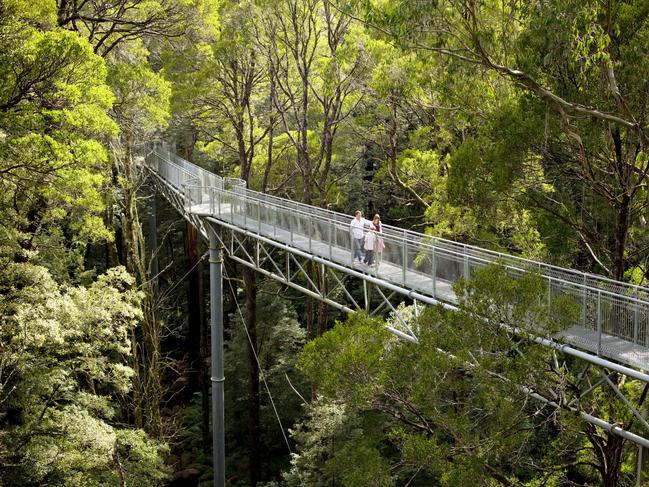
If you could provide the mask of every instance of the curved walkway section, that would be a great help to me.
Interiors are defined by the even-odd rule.
[[[560,296],[568,297],[579,305],[581,316],[573,326],[558,337],[580,349],[649,371],[649,289],[612,280],[603,277],[532,261],[383,224],[384,251],[371,268],[352,260],[350,229],[351,216],[249,190],[241,179],[219,177],[175,155],[161,147],[156,147],[146,157],[144,165],[184,201],[186,211],[201,216],[208,216],[353,269],[363,271],[408,290],[412,290],[449,303],[456,303],[456,297],[452,289],[453,283],[461,277],[469,278],[476,268],[495,263],[504,264],[511,275],[532,272],[538,273],[546,283],[548,303]]]

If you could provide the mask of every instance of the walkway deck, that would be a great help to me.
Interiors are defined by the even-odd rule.
[[[311,239],[307,235],[293,233],[285,229],[248,217],[232,212],[229,204],[221,205],[219,212],[212,213],[208,204],[200,204],[191,206],[190,211],[200,216],[209,216],[290,246],[311,254],[319,256],[354,270],[369,274],[395,284],[405,284],[412,288],[432,296],[431,291],[435,288],[435,297],[441,300],[453,303],[457,302],[452,287],[452,283],[440,279],[434,280],[430,277],[412,270],[405,270],[405,276],[403,267],[386,261],[376,262],[371,266],[352,261],[352,253],[349,247],[342,247]],[[348,231],[346,226],[344,231]]]
[[[247,190],[240,181],[223,179],[167,152],[158,149],[147,157],[147,167],[180,196],[187,211],[200,216],[210,217],[357,271],[366,273],[407,290],[411,290],[448,303],[458,302],[451,286],[460,276],[469,277],[474,269],[499,261],[513,274],[536,272],[547,282],[548,302],[559,296],[567,296],[576,302],[582,311],[579,322],[556,337],[577,348],[649,371],[649,289],[618,282],[602,277],[552,266],[384,225],[385,250],[380,263],[371,267],[352,263],[349,229],[350,216]]]
[[[458,299],[452,288],[453,283],[442,279],[434,279],[429,275],[407,269],[404,276],[403,267],[384,261],[371,266],[352,262],[352,253],[348,247],[330,246],[324,242],[310,239],[304,235],[294,233],[243,215],[232,212],[229,204],[220,205],[220,211],[213,213],[208,203],[191,206],[190,211],[201,216],[209,216],[279,242],[361,272],[367,273],[395,284],[403,284],[418,291],[445,302],[456,304]],[[602,332],[600,341],[598,332],[579,326],[573,326],[554,337],[579,348],[597,354],[599,341],[600,355],[610,358],[622,363],[647,370],[649,366],[649,348],[628,341]]]

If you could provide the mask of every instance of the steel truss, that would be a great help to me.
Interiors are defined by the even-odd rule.
[[[391,332],[413,343],[419,342],[407,321],[393,304],[397,295],[394,289],[387,296],[380,286],[380,280],[373,278],[369,272],[356,271],[347,269],[345,273],[323,261],[319,262],[301,252],[291,252],[281,244],[265,239],[261,239],[256,235],[226,224],[229,230],[223,242],[229,258],[287,286],[297,290],[306,295],[323,302],[340,311],[347,313],[364,310],[369,315],[377,315],[386,309],[391,310],[395,317],[408,332],[405,332],[393,327],[388,327]],[[348,291],[346,281],[353,277],[362,279],[363,289],[362,299],[355,298]],[[309,270],[310,265],[318,265],[319,282],[315,282]],[[254,250],[251,254],[248,242],[252,238]],[[324,280],[332,283],[333,287],[323,285]],[[212,223],[223,225],[221,222],[208,218]],[[377,295],[380,299],[374,299]]]
[[[389,311],[399,326],[387,326],[389,331],[399,337],[413,343],[418,343],[416,323],[412,323],[401,313],[396,305],[406,297],[412,299],[416,315],[419,305],[441,305],[452,310],[456,308],[376,278],[369,272],[347,268],[221,221],[207,217],[208,223],[220,226],[228,232],[221,232],[224,246],[229,258],[283,284],[346,313],[364,311],[371,316]],[[551,346],[554,350],[554,371],[561,375],[566,366],[558,361],[561,352],[584,362],[584,370],[580,373],[576,384],[559,384],[555,390],[540,391],[525,387],[521,388],[532,397],[548,405],[570,411],[580,415],[582,419],[611,433],[631,441],[644,448],[649,448],[649,425],[642,412],[642,404],[636,404],[622,392],[613,379],[620,374],[643,382],[649,391],[649,375],[547,339],[535,337],[534,341],[541,345]],[[608,389],[626,410],[632,413],[635,418],[633,432],[631,426],[603,420],[580,410],[580,402],[602,389]],[[353,278],[362,280],[363,295],[360,300],[349,293],[345,282]],[[320,282],[315,282],[309,271],[309,265],[317,265]],[[334,284],[331,288],[322,285],[323,278]],[[524,334],[523,330],[509,330]],[[646,393],[639,399],[644,402]]]
[[[189,211],[185,206],[185,200],[184,196],[171,186],[165,183],[165,181],[153,172],[147,171],[147,174],[152,177],[149,178],[153,185],[176,210],[179,214],[193,225],[208,242],[209,238],[209,233],[205,225],[204,220],[197,215]]]
[[[557,354],[555,351],[553,369],[559,379],[556,389],[549,389],[542,394],[529,388],[521,388],[531,396],[549,405],[579,414],[582,419],[611,433],[631,441],[643,448],[649,448],[649,424],[642,412],[649,387],[649,383],[644,383],[643,390],[636,404],[624,394],[614,379],[621,375],[618,371],[612,370],[603,366],[586,363],[584,369],[578,376],[576,382],[568,384],[560,379],[565,376],[565,364],[559,365]],[[633,415],[634,419],[623,424],[620,420],[612,423],[589,414],[582,407],[581,402],[594,395],[596,391],[615,396],[622,408]]]
[[[395,304],[408,297],[417,308],[419,303],[426,305],[437,305],[457,311],[457,307],[373,276],[371,272],[349,268],[282,243],[278,242],[212,217],[199,216],[189,211],[185,204],[185,197],[153,172],[149,172],[154,185],[180,214],[197,228],[205,238],[209,238],[208,227],[213,224],[222,227],[221,237],[223,246],[229,258],[285,285],[341,311],[348,313],[363,310],[371,316],[390,311],[400,326],[387,326],[391,333],[412,343],[418,343],[416,324],[412,324],[399,311]],[[554,349],[555,361],[554,367],[558,373],[562,369],[557,354],[562,353],[584,362],[585,366],[575,385],[545,391],[539,391],[525,387],[521,387],[526,393],[543,403],[579,414],[587,422],[635,443],[642,448],[649,448],[649,425],[642,411],[643,404],[636,404],[623,393],[613,379],[620,374],[643,382],[645,389],[639,401],[644,402],[649,385],[649,374],[631,368],[547,338],[533,337],[534,342]],[[610,391],[634,417],[634,431],[630,431],[632,425],[606,421],[580,410],[580,401],[605,388]],[[345,283],[350,279],[361,279],[363,287],[362,299],[355,298],[349,292]],[[313,264],[319,267],[320,282],[315,282],[308,270]],[[325,279],[334,284],[331,288],[321,285]],[[527,333],[521,330],[509,329],[516,333]]]

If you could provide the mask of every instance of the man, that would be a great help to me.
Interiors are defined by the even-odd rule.
[[[350,227],[350,233],[352,240],[352,248],[353,254],[352,261],[356,262],[357,259],[359,263],[363,261],[363,251],[364,227],[370,222],[363,218],[361,210],[357,210],[355,213],[355,217],[351,220]]]

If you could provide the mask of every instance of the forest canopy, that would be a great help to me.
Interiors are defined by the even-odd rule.
[[[220,176],[243,179],[250,189],[343,213],[379,214],[385,224],[645,287],[649,276],[648,178],[649,0],[480,1],[460,0],[0,0],[0,485],[208,485],[212,483],[207,243],[158,191],[142,164],[154,143]],[[504,265],[489,266],[456,284],[457,311],[431,306],[421,310],[409,299],[391,295],[380,313],[343,313],[314,298],[317,292],[361,303],[379,299],[371,287],[308,261],[300,271],[309,296],[227,258],[224,275],[226,477],[228,485],[589,485],[624,486],[643,479],[643,454],[630,442],[583,419],[595,416],[639,435],[643,428],[647,384],[539,346],[533,337],[553,340],[581,310],[561,297],[542,309],[549,289],[536,273],[513,281]],[[417,330],[417,345],[388,334],[405,326]],[[250,256],[260,251],[251,239],[239,242]],[[620,406],[620,394],[638,406],[632,412]],[[272,255],[288,269],[289,257]]]

